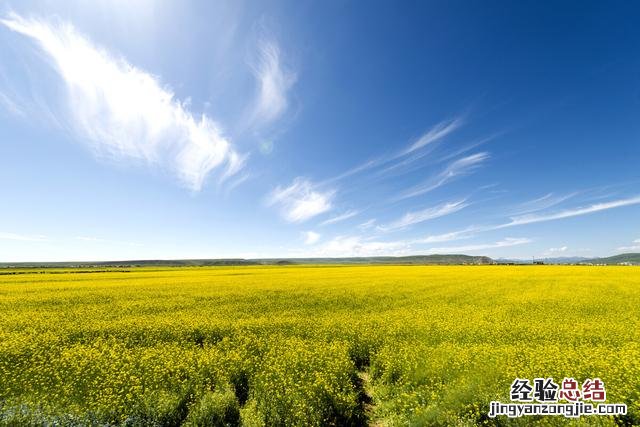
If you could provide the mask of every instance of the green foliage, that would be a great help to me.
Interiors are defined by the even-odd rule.
[[[208,426],[215,427],[231,427],[240,425],[240,407],[233,392],[226,390],[225,391],[207,392],[202,395],[199,401],[192,406],[186,419],[185,425],[191,427],[204,427]]]

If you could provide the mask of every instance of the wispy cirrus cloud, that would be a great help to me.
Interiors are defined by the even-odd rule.
[[[406,228],[412,225],[451,214],[456,212],[468,206],[465,200],[459,200],[457,201],[449,202],[417,211],[409,212],[407,213],[397,220],[385,225],[378,226],[377,228],[382,231],[393,231]]]
[[[280,207],[282,216],[289,222],[302,222],[328,211],[332,208],[332,200],[335,193],[335,190],[322,191],[317,189],[310,181],[299,177],[294,180],[292,184],[287,187],[278,187],[270,193],[267,199],[267,205],[270,206],[276,205]]]
[[[529,213],[547,209],[560,204],[574,197],[578,193],[575,192],[563,195],[557,195],[552,192],[538,198],[521,203],[515,207],[514,213],[521,214]]]
[[[461,176],[466,175],[472,172],[476,169],[490,157],[487,152],[481,152],[458,159],[448,164],[444,170],[434,177],[402,193],[397,199],[399,200],[417,196],[431,191]]]
[[[407,166],[430,153],[433,146],[455,131],[464,124],[463,115],[452,119],[440,122],[427,131],[419,138],[404,149],[389,156],[384,156],[365,162],[334,177],[324,181],[319,185],[328,185],[355,175],[365,174],[365,179],[373,180],[386,179],[390,178],[390,172],[396,170],[400,173],[408,173]],[[409,190],[392,200],[397,201],[430,191],[460,176],[472,171],[489,157],[489,153],[481,152],[455,160],[449,163],[441,173],[424,183]],[[379,230],[402,228],[409,225],[411,221],[419,222],[429,219],[430,212],[410,212],[403,218],[386,226],[378,226]],[[458,155],[468,150],[493,138],[494,136],[477,141],[470,146],[457,151]],[[352,215],[338,215],[335,220],[341,220]],[[363,224],[363,229],[373,225],[372,222]],[[334,223],[334,219],[328,219],[324,224]],[[446,156],[435,161],[441,161],[450,157]],[[344,191],[355,191],[353,186]],[[408,223],[403,226],[403,221]],[[421,215],[426,219],[420,219]]]
[[[297,80],[296,73],[286,68],[283,63],[280,47],[274,39],[263,35],[258,41],[257,50],[257,60],[251,66],[257,85],[257,92],[251,112],[249,121],[255,126],[265,126],[280,118],[287,109],[289,104],[288,96],[290,90]]]
[[[531,214],[513,217],[510,222],[494,225],[476,225],[459,230],[415,240],[414,243],[429,243],[429,241],[436,241],[443,239],[442,241],[471,237],[479,233],[498,230],[513,227],[530,224],[557,220],[590,214],[607,210],[612,209],[640,204],[640,196],[637,196],[628,198],[593,204],[585,207],[574,208],[552,213],[547,213]],[[635,246],[629,246],[617,249],[621,250],[624,249],[631,250]],[[640,243],[640,239],[633,242]]]
[[[411,153],[444,138],[456,130],[463,125],[464,121],[462,117],[457,117],[453,119],[440,122],[426,132],[418,139],[399,154],[401,156]]]
[[[328,219],[319,224],[321,225],[321,226],[333,224],[349,219],[356,216],[361,212],[353,210],[349,210],[341,214]]]
[[[394,170],[401,169],[408,165],[425,156],[430,150],[425,151],[425,147],[431,148],[441,141],[447,136],[452,133],[465,123],[462,115],[452,119],[443,121],[433,126],[414,142],[410,144],[405,148],[392,154],[371,159],[325,181],[324,183],[330,183],[342,180],[346,178],[366,172],[376,171],[376,175],[385,175]]]
[[[0,232],[0,240],[11,240],[15,241],[36,242],[43,242],[48,241],[48,237],[41,235],[29,235],[19,234],[7,232]]]
[[[426,236],[426,237],[414,240],[413,243],[422,244],[437,243],[444,242],[467,239],[473,237],[478,230],[474,227],[469,227],[462,230],[440,234]]]
[[[508,247],[527,244],[533,241],[528,238],[513,238],[509,237],[493,243],[488,243],[469,245],[463,246],[445,247],[431,248],[426,250],[427,253],[445,253],[450,254],[454,253],[471,252],[500,248]]]
[[[376,223],[378,221],[374,218],[373,218],[359,224],[357,227],[358,229],[365,230],[372,228]]]
[[[53,67],[67,87],[66,111],[59,109],[56,119],[67,123],[85,141],[89,142],[96,156],[120,160],[141,160],[152,166],[171,171],[185,186],[194,191],[200,190],[209,174],[216,169],[221,170],[221,179],[225,179],[243,168],[245,157],[237,153],[216,122],[206,115],[197,116],[189,111],[186,104],[176,99],[172,91],[156,77],[107,52],[76,31],[72,24],[33,19],[26,19],[12,12],[0,22],[8,28],[31,39],[51,60]]]
[[[629,198],[594,204],[584,207],[569,209],[553,213],[530,214],[512,217],[510,222],[495,227],[495,229],[505,228],[520,225],[543,222],[567,218],[585,215],[606,210],[622,207],[640,204],[640,196],[639,196]]]

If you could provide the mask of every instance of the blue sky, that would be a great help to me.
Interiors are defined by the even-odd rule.
[[[461,253],[499,257],[600,256],[640,250],[640,28],[637,24],[640,5],[632,2],[240,2],[88,2],[8,1],[0,4],[0,261],[108,260],[166,258],[349,256]]]

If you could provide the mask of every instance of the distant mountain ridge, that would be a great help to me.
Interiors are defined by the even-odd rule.
[[[583,262],[588,259],[585,257],[549,257],[547,258],[542,258],[541,260],[546,263],[553,264],[573,264]]]
[[[546,264],[575,264],[587,261],[589,259],[585,257],[547,257],[545,258],[535,258],[535,262],[536,261],[541,261]],[[499,258],[495,260],[499,263],[503,263],[507,262],[521,264],[533,264],[534,259],[511,259]]]
[[[0,268],[8,268],[12,267],[21,268],[74,267],[123,267],[146,266],[224,266],[247,265],[284,265],[307,264],[333,264],[364,265],[368,264],[381,265],[451,265],[474,264],[493,264],[494,262],[491,258],[484,256],[474,256],[455,254],[445,254],[443,255],[424,255],[395,257],[391,256],[367,257],[317,258],[276,258],[254,259],[197,259],[175,260],[136,260],[92,262],[34,262],[0,263]]]
[[[284,261],[294,264],[401,264],[420,265],[424,264],[431,265],[464,264],[491,264],[495,262],[489,257],[483,256],[473,256],[458,254],[435,254],[433,255],[426,255],[404,256],[397,257],[391,256],[363,257],[320,258],[301,258],[269,259],[259,259],[254,261],[273,264]]]
[[[595,258],[582,261],[582,263],[601,264],[614,265],[623,263],[627,263],[640,265],[640,253],[626,253],[613,256],[600,258]]]

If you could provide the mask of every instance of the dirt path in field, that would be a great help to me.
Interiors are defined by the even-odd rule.
[[[358,382],[356,385],[359,390],[359,396],[367,426],[376,427],[381,427],[384,425],[379,421],[374,419],[374,403],[371,390],[370,376],[367,370],[358,371]]]

